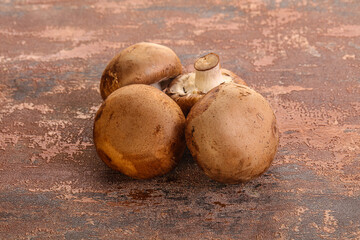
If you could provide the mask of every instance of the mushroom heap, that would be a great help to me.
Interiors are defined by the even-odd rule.
[[[205,174],[214,180],[225,183],[236,183],[248,181],[259,176],[268,169],[276,154],[279,138],[274,112],[265,98],[251,88],[247,87],[245,81],[229,70],[221,68],[219,55],[211,53],[196,60],[194,66],[195,72],[182,74],[182,68],[180,60],[170,48],[156,44],[143,42],[131,46],[122,51],[109,62],[101,77],[100,92],[104,101],[96,114],[94,126],[94,142],[99,157],[110,167],[126,175],[136,179],[145,179],[163,175],[172,170],[181,158],[187,145],[193,157]]]

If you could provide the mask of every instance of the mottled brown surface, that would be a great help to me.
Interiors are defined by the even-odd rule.
[[[128,1],[2,0],[0,6],[0,239],[109,239],[113,238],[136,239],[360,239],[360,4],[358,0],[292,0],[194,1]],[[110,169],[97,157],[92,140],[92,127],[95,113],[102,102],[98,88],[101,74],[109,60],[122,49],[142,40],[167,45],[175,51],[189,72],[195,59],[209,52],[216,52],[221,56],[222,66],[234,72],[267,98],[276,112],[281,136],[278,153],[273,164],[265,175],[249,183],[240,185],[222,185],[207,178],[187,153],[177,168],[168,175],[151,180],[132,180]]]
[[[153,43],[141,42],[130,46],[123,50],[110,61],[106,67],[101,77],[100,86],[100,91],[101,95],[104,100],[113,92],[119,88],[131,84],[151,84],[158,83],[162,81],[169,81],[173,78],[181,74],[182,70],[181,61],[174,51],[167,47]]]
[[[277,152],[279,141],[279,133],[276,127],[276,118],[270,104],[257,92],[243,85],[231,83],[223,83],[210,91],[193,106],[186,120],[185,134],[187,146],[193,158],[204,171],[205,174],[214,180],[224,183],[234,183],[247,182],[260,176],[268,170]]]
[[[136,179],[148,179],[164,175],[170,172],[181,159],[186,147],[184,132],[185,124],[185,118],[179,106],[168,96],[160,90],[152,86],[141,84],[132,84],[118,89],[108,96],[100,108],[95,117],[93,136],[93,141],[99,156],[108,166],[126,175]]]

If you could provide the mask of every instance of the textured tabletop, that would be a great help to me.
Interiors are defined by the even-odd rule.
[[[0,239],[336,239],[360,239],[360,2],[356,0],[316,0],[167,1],[128,0],[124,1],[8,0],[0,0]],[[266,174],[248,183],[235,185],[226,185],[215,182],[206,177],[187,152],[177,167],[167,175],[150,180],[133,180],[107,167],[97,156],[92,138],[94,116],[102,101],[99,91],[100,77],[109,60],[117,53],[126,47],[143,40],[166,45],[177,53],[186,71],[191,71],[195,59],[209,52],[220,54],[222,66],[236,73],[268,100],[276,113],[280,135],[280,145],[275,160]]]

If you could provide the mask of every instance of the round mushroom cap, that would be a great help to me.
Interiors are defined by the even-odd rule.
[[[191,73],[185,74],[180,75],[173,79],[166,90],[166,92],[181,108],[183,112],[186,116],[195,103],[201,99],[206,93],[199,91],[194,87],[195,83],[195,72]],[[226,82],[233,82],[238,84],[247,85],[245,81],[240,77],[231,71],[223,68],[221,68],[220,71]],[[184,91],[188,89],[186,88],[190,89],[186,92]]]
[[[153,84],[173,78],[182,73],[182,66],[180,60],[173,50],[165,46],[153,43],[142,42],[133,45],[123,50],[110,61],[106,67],[102,75],[100,85],[100,92],[103,99],[105,100],[112,92],[121,87],[132,84]]]
[[[136,179],[146,179],[165,174],[171,170],[180,159],[186,146],[184,136],[185,118],[180,108],[173,100],[160,90],[148,85],[134,84],[119,89],[112,93],[103,103],[96,114],[93,133],[94,141],[98,155],[106,164],[112,168],[121,172],[126,175]]]
[[[233,83],[224,83],[210,91],[193,106],[188,116],[185,131],[186,141],[189,149],[192,155],[199,165],[209,177],[217,181],[225,183],[236,183],[248,181],[259,176],[268,169],[276,154],[279,138],[275,115],[270,105],[260,94],[246,86]]]

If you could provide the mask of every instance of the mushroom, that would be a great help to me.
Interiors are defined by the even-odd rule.
[[[121,87],[132,84],[152,84],[159,89],[163,89],[168,85],[169,80],[181,74],[182,70],[182,66],[180,60],[173,50],[165,46],[153,43],[143,42],[133,45],[123,50],[110,61],[106,67],[102,75],[100,85],[100,92],[103,99],[105,100],[112,92]]]
[[[226,69],[220,68],[220,60],[218,55],[214,53],[210,53],[200,58],[194,63],[195,72],[184,74],[177,77],[171,82],[166,90],[166,93],[177,102],[183,111],[185,115],[189,112],[192,106],[210,90],[224,82],[234,82],[240,84],[246,85],[245,81],[243,80],[234,73]]]
[[[138,84],[132,84],[118,89],[108,96],[97,112],[95,119],[93,133],[94,141],[98,155],[108,166],[126,175],[136,179],[145,179],[162,175],[170,171],[180,159],[186,146],[184,136],[185,118],[179,106],[169,97],[161,91],[148,85]]]
[[[198,164],[210,178],[223,183],[236,183],[248,181],[259,176],[268,169],[276,154],[279,138],[275,115],[270,105],[260,94],[246,86],[233,83],[224,83],[209,92],[193,106],[187,117],[185,130],[185,134],[187,145],[192,155]]]

